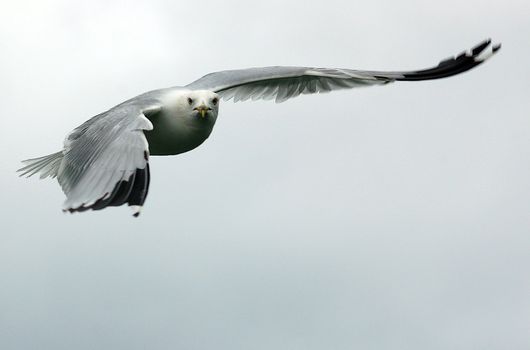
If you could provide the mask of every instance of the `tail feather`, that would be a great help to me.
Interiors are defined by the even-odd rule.
[[[29,177],[39,173],[41,179],[48,177],[55,178],[58,174],[59,168],[61,164],[63,157],[63,152],[62,151],[38,158],[28,159],[21,162],[26,165],[16,171],[22,173],[18,176],[24,176]]]

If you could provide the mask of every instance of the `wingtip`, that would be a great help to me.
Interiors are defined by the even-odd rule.
[[[499,43],[492,46],[492,48],[493,53],[494,53],[500,50],[502,46],[502,45],[503,44]]]
[[[133,212],[132,216],[137,218],[137,216],[138,218],[141,212],[142,206],[135,205],[131,205],[133,206],[130,206],[133,211]]]
[[[500,49],[501,45],[500,43],[492,45],[492,40],[488,38],[489,39],[484,40],[470,49],[462,52],[455,56],[450,57],[440,61],[436,67],[421,70],[399,73],[403,76],[395,78],[395,80],[408,81],[412,81],[436,79],[443,78],[459,74],[469,70],[479,65],[491,57]]]
[[[483,41],[475,46],[471,50],[472,55],[474,56],[478,55],[491,44],[491,38],[488,38]]]
[[[492,56],[498,51],[500,50],[502,44],[498,43],[493,45],[490,43],[492,43],[491,39],[487,39],[473,48],[471,51],[473,57],[476,63],[477,62],[482,62],[488,59]]]

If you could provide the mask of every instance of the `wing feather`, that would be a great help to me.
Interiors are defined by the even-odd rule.
[[[279,66],[222,71],[211,73],[193,82],[185,87],[193,90],[198,89],[204,89],[216,92],[226,100],[234,99],[234,102],[261,99],[266,100],[273,99],[279,103],[303,94],[311,94],[328,92],[336,90],[367,86],[387,84],[396,81],[409,81],[437,79],[455,75],[476,67],[499,50],[500,45],[491,45],[489,38],[468,51],[442,61],[436,67],[421,70],[402,72],[367,71],[359,70],[327,68],[293,67],[285,67]]]
[[[66,139],[63,159],[57,177],[67,197],[62,210],[71,212],[102,209],[108,206],[117,206],[127,203],[131,205],[142,206],[147,195],[150,177],[148,164],[149,146],[143,130],[153,130],[153,125],[146,116],[161,109],[158,101],[140,99],[119,105],[108,111],[96,116],[75,129]]]

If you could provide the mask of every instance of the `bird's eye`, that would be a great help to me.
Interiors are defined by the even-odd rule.
[[[190,106],[191,104],[192,106],[193,100],[193,99],[189,97],[188,96],[187,100]]]
[[[212,99],[212,101],[213,105],[217,105],[218,101],[218,98],[216,98]]]

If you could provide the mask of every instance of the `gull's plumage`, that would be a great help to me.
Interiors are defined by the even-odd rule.
[[[469,51],[447,59],[440,62],[438,66],[428,69],[406,72],[394,72],[366,71],[346,69],[298,67],[273,67],[253,68],[241,70],[231,70],[211,73],[186,86],[189,89],[202,89],[211,90],[219,94],[226,100],[233,98],[235,102],[239,101],[263,99],[275,99],[277,103],[304,94],[320,93],[365,86],[386,84],[395,81],[409,81],[437,79],[452,76],[466,71],[482,63],[501,47],[499,45],[491,46],[491,40],[486,40]]]
[[[302,94],[324,93],[335,90],[374,85],[381,85],[396,81],[412,81],[444,78],[464,72],[482,63],[499,49],[500,45],[492,46],[489,39],[468,51],[442,61],[434,68],[405,72],[385,72],[344,69],[297,67],[270,67],[223,71],[209,74],[185,86],[156,90],[138,96],[120,104],[90,119],[75,129],[66,137],[63,150],[47,156],[23,161],[26,165],[20,169],[21,175],[31,176],[40,172],[40,178],[56,176],[67,198],[62,209],[70,212],[102,209],[108,206],[118,206],[126,203],[134,208],[136,217],[146,198],[149,184],[149,155],[174,155],[192,150],[208,138],[215,124],[218,112],[218,99],[241,101],[263,99],[273,99],[278,103]]]

